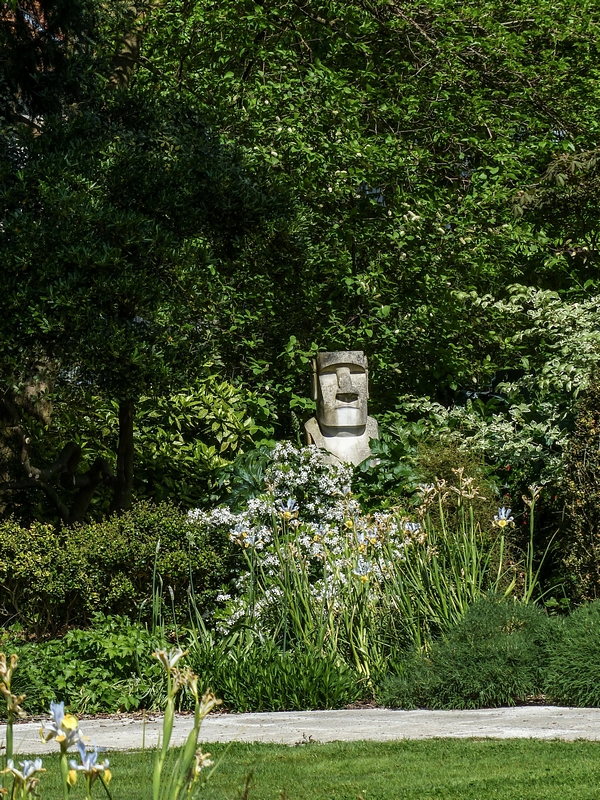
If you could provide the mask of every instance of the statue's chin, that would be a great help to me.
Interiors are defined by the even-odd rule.
[[[359,409],[349,408],[347,409],[338,409],[327,412],[321,415],[318,420],[321,427],[332,428],[364,428],[367,422],[366,415]],[[360,435],[360,431],[356,431],[357,435]]]

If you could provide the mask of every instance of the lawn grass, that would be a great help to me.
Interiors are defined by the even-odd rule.
[[[528,740],[441,740],[310,744],[293,747],[262,744],[207,745],[215,760],[222,759],[207,783],[194,796],[208,800],[234,800],[241,797],[246,776],[252,774],[249,800],[405,800],[598,800],[600,796],[600,742],[571,742]],[[113,800],[149,800],[153,753],[109,753],[113,778],[110,786]],[[48,771],[40,784],[43,800],[60,800],[57,758],[44,759]],[[107,797],[99,782],[94,788],[94,798]],[[73,800],[84,795],[82,784],[71,793]]]

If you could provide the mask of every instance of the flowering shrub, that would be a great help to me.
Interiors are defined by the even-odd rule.
[[[197,525],[199,532],[207,532],[208,536],[227,536],[250,554],[262,553],[260,566],[268,572],[281,565],[274,543],[274,521],[281,518],[289,528],[297,531],[296,545],[304,558],[316,563],[321,559],[325,545],[339,552],[343,549],[337,528],[347,519],[354,517],[359,513],[358,504],[349,496],[353,469],[350,465],[324,464],[317,447],[297,448],[285,441],[276,445],[271,454],[271,462],[265,473],[263,492],[259,497],[249,499],[244,510],[236,513],[223,506],[207,512],[197,509],[189,513],[189,519]],[[242,575],[238,582],[238,589],[245,590],[250,576]],[[221,601],[230,600],[229,595],[219,595]]]
[[[495,541],[480,533],[468,511],[468,504],[478,495],[471,479],[458,470],[456,487],[442,482],[421,488],[422,503],[414,520],[394,509],[364,515],[350,492],[352,467],[324,464],[316,446],[299,449],[287,443],[276,446],[270,466],[265,470],[264,493],[249,500],[245,509],[236,513],[227,508],[189,513],[201,533],[224,529],[246,556],[247,570],[239,577],[236,596],[221,595],[224,606],[217,626],[221,635],[247,628],[262,638],[275,640],[284,649],[298,646],[333,653],[368,679],[405,646],[421,642],[458,621],[472,601],[493,584],[496,589],[505,575],[501,546],[498,557],[493,556]],[[446,531],[444,511],[452,503],[459,512],[457,530]],[[431,508],[435,508],[436,525],[431,524]],[[508,592],[515,586],[508,580]]]
[[[308,521],[322,520],[340,512],[335,510],[337,500],[350,494],[354,468],[348,464],[331,465],[323,463],[319,449],[314,445],[302,448],[296,447],[289,442],[279,442],[271,450],[266,452],[267,464],[264,474],[260,474],[260,500],[274,501],[279,499],[284,501],[291,496],[302,503],[301,519]],[[222,517],[226,530],[230,518],[224,516],[227,510],[223,507],[214,510],[210,529],[219,529],[219,521]],[[189,519],[206,521],[208,517],[202,512],[197,510],[190,512]],[[249,505],[249,509],[266,508],[260,505]]]
[[[566,408],[559,408],[549,400],[544,401],[539,398],[534,402],[520,402],[507,406],[506,411],[495,411],[488,414],[482,404],[468,400],[464,405],[447,408],[426,398],[407,398],[402,410],[408,414],[420,414],[427,434],[436,437],[459,449],[485,456],[486,462],[497,467],[507,469],[519,475],[522,485],[535,479],[546,482],[557,478],[562,466],[562,451],[568,440],[568,432],[565,427]]]
[[[265,474],[265,492],[259,497],[250,499],[244,512],[235,513],[224,507],[205,512],[198,510],[190,512],[190,518],[202,529],[227,531],[230,539],[245,550],[249,569],[238,580],[239,595],[235,600],[221,594],[221,600],[230,600],[220,626],[221,632],[227,632],[240,620],[250,615],[254,625],[270,627],[273,617],[279,616],[282,590],[276,579],[290,557],[306,572],[311,598],[320,603],[334,601],[352,575],[365,580],[371,574],[381,578],[384,542],[392,545],[394,557],[401,559],[408,533],[392,514],[376,514],[363,517],[359,505],[350,494],[353,466],[325,464],[317,447],[296,448],[291,443],[280,443],[274,448],[271,464]],[[261,584],[263,592],[256,592],[256,582]]]
[[[474,309],[483,308],[508,335],[501,339],[497,363],[490,371],[503,378],[502,382],[475,390],[465,402],[448,408],[428,398],[409,396],[402,398],[401,413],[388,415],[390,423],[398,428],[409,428],[406,418],[420,417],[421,437],[434,436],[443,439],[455,447],[485,456],[487,463],[511,471],[520,487],[532,482],[554,481],[562,472],[564,449],[567,443],[578,396],[588,386],[591,376],[600,362],[600,334],[597,325],[600,297],[596,296],[581,302],[569,302],[554,292],[516,285],[509,288],[509,299],[498,301],[491,296],[478,297],[475,293],[460,295],[459,300],[472,303]]]

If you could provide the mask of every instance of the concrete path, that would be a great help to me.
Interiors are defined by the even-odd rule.
[[[573,740],[577,739],[600,740],[600,709],[580,709],[546,706],[526,706],[522,707],[465,711],[409,711],[378,709],[210,715],[204,722],[200,739],[204,742],[267,742],[293,745],[308,741],[326,742],[331,741],[422,739],[437,737],[466,738],[528,738]],[[80,726],[85,736],[107,750],[141,749],[144,735],[142,719],[125,717],[82,719]],[[56,751],[56,744],[42,744],[39,737],[40,722],[23,722],[15,726],[14,751],[23,754],[42,754]],[[179,715],[175,722],[172,744],[182,744],[193,725],[191,715]],[[161,716],[152,716],[145,723],[145,746],[150,747],[156,745],[162,724]],[[5,726],[0,726],[0,743],[5,739]]]

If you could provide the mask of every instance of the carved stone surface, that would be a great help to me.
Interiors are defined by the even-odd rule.
[[[378,428],[376,420],[367,414],[368,387],[368,359],[362,351],[337,351],[319,353],[313,363],[312,397],[317,401],[316,417],[311,418],[305,425],[307,443],[319,446],[331,454],[325,459],[331,463],[351,463],[357,465],[370,456],[369,439],[378,438]]]

